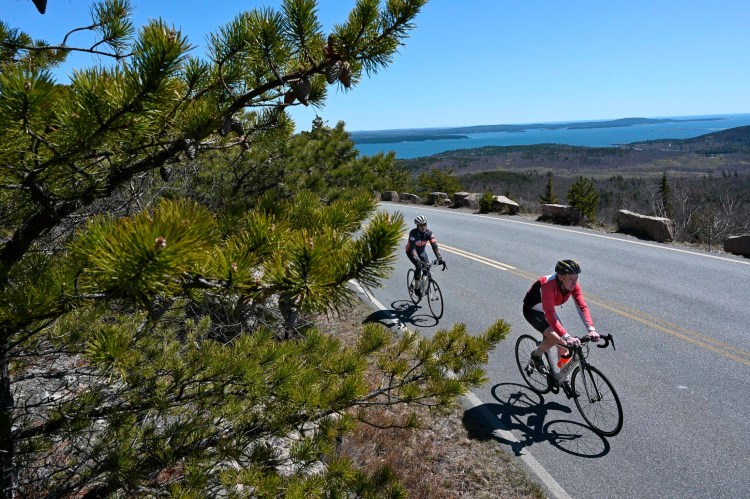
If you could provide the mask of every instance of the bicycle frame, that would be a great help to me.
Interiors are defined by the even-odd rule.
[[[414,269],[410,269],[407,273],[407,278],[410,297],[415,304],[419,302],[423,296],[427,298],[429,308],[436,320],[442,317],[444,309],[442,294],[439,286],[432,276],[431,271],[431,267],[438,265],[438,260],[431,263],[427,262],[421,263],[421,275],[419,281],[413,285],[412,280]],[[442,261],[442,270],[446,270],[446,264]],[[416,294],[416,300],[413,294],[417,290],[420,292]]]
[[[581,344],[574,346],[570,346],[561,342],[557,345],[565,348],[572,352],[571,358],[561,370],[558,375],[560,382],[565,381],[569,379],[576,367],[580,365],[582,372],[585,372],[585,368],[591,365],[588,361],[586,356],[583,351],[583,345],[591,341],[589,337],[580,338]],[[602,335],[601,339],[605,341],[597,347],[600,348],[607,348],[611,342],[613,349],[616,350],[613,335]],[[592,400],[601,400],[601,395],[596,386],[593,387],[596,392],[596,397],[592,399],[586,378],[584,375],[583,382],[587,397]],[[551,372],[548,375],[549,382],[554,384],[555,382]],[[552,362],[547,351],[548,361],[551,367]],[[573,398],[575,394],[568,397]]]
[[[433,264],[428,264],[422,265],[422,273],[419,284],[422,295],[426,295],[428,288],[429,282],[432,278],[431,273],[431,268]]]

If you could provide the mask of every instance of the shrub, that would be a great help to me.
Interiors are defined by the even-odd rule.
[[[482,196],[479,201],[480,213],[486,213],[491,212],[494,200],[494,194],[490,191],[486,191]]]

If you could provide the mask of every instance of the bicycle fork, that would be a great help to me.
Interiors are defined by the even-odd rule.
[[[590,403],[600,402],[603,398],[596,383],[594,383],[593,379],[589,379],[588,372],[590,371],[584,370],[582,366],[581,372],[581,376],[583,380],[583,384],[587,399]],[[592,385],[590,390],[589,385]]]

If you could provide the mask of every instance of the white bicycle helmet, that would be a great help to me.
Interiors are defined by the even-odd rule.
[[[421,215],[417,217],[414,220],[415,225],[427,224],[427,220],[425,216]]]

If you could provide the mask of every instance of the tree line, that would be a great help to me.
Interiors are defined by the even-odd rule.
[[[589,176],[562,174],[540,170],[511,171],[499,170],[478,173],[457,175],[452,168],[431,168],[413,176],[415,191],[423,195],[431,191],[452,193],[460,191],[479,192],[491,195],[504,195],[516,201],[525,213],[540,213],[542,204],[557,203],[568,204],[578,209],[584,215],[580,223],[613,225],[618,210],[625,209],[645,215],[670,218],[675,223],[675,241],[707,245],[709,249],[721,244],[726,237],[750,233],[750,176],[725,168],[720,176],[706,173],[700,175],[663,172],[659,175],[629,175]]]

